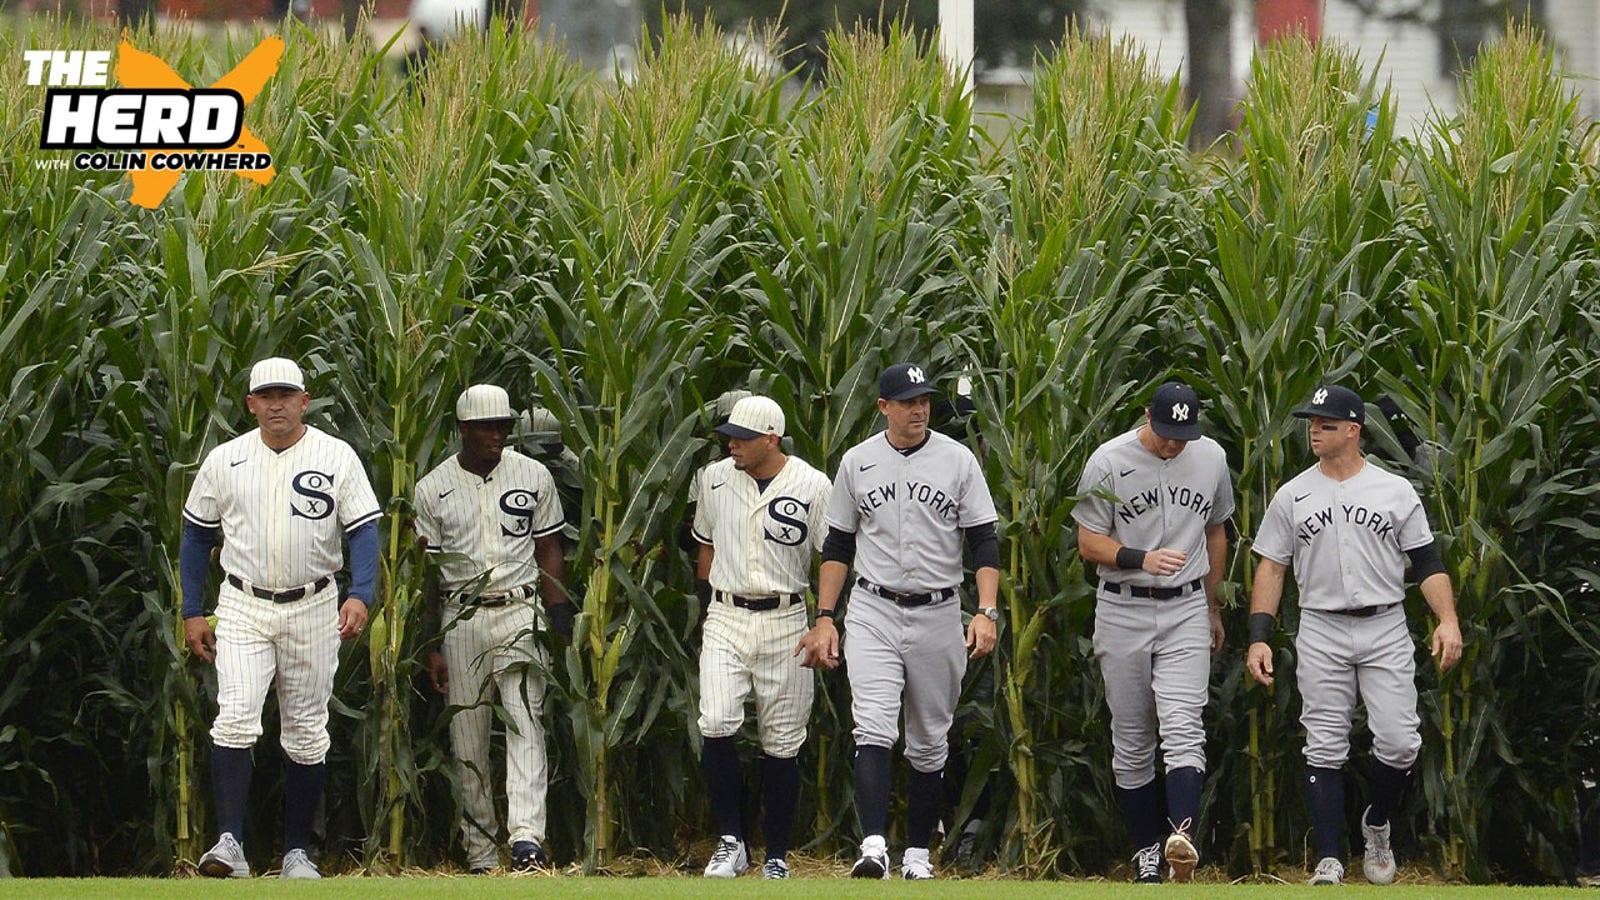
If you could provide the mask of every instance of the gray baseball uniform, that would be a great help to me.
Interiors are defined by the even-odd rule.
[[[1210,573],[1206,528],[1227,522],[1234,510],[1232,483],[1223,449],[1205,436],[1188,442],[1176,457],[1163,459],[1141,445],[1136,428],[1102,444],[1089,458],[1078,487],[1086,495],[1071,512],[1080,527],[1115,538],[1123,546],[1146,550],[1171,548],[1188,554],[1182,569],[1170,576],[1155,576],[1143,570],[1100,565],[1093,646],[1100,664],[1112,715],[1113,769],[1117,786],[1132,789],[1152,782],[1158,734],[1166,768],[1205,768],[1202,714],[1209,696],[1210,619],[1202,580]]]
[[[855,741],[858,746],[892,747],[897,739],[902,693],[905,701],[905,755],[918,772],[940,771],[948,753],[948,736],[966,662],[962,616],[957,590],[963,578],[962,549],[963,529],[997,521],[998,515],[979,463],[969,449],[946,436],[930,431],[926,443],[908,455],[891,446],[884,431],[847,450],[840,464],[826,518],[829,527],[856,534],[855,568],[861,579],[848,607],[843,649],[851,686]],[[892,594],[930,594],[934,602],[913,606],[896,603]]]
[[[499,827],[487,776],[491,769],[490,736],[496,693],[506,718],[507,815],[510,842],[545,842],[547,775],[544,723],[542,717],[545,657],[536,642],[539,570],[535,555],[535,541],[560,532],[565,522],[552,476],[543,464],[508,448],[488,478],[467,471],[454,454],[421,479],[416,486],[417,532],[426,539],[428,552],[440,555],[440,586],[445,595],[442,651],[450,670],[447,699],[454,712],[449,722],[463,812],[461,830],[470,868],[488,868],[498,863],[495,839]]]
[[[735,735],[745,720],[744,700],[754,692],[761,746],[767,756],[786,759],[796,755],[804,741],[814,695],[814,678],[794,654],[794,648],[809,627],[805,602],[788,602],[788,597],[802,597],[809,587],[814,555],[821,549],[825,532],[823,516],[831,485],[826,475],[792,455],[764,490],[730,458],[711,464],[700,472],[693,536],[715,550],[709,576],[716,598],[707,611],[700,663],[700,731],[706,738]],[[735,598],[770,598],[780,597],[778,609],[752,610],[735,605]]]
[[[1353,709],[1358,695],[1367,703],[1376,759],[1394,769],[1407,769],[1415,762],[1421,743],[1414,676],[1414,648],[1402,605],[1407,551],[1424,547],[1432,541],[1431,529],[1417,493],[1408,481],[1368,461],[1356,475],[1343,481],[1330,479],[1314,464],[1280,488],[1269,505],[1252,548],[1258,555],[1294,569],[1302,615],[1296,642],[1298,684],[1303,700],[1302,723],[1307,733],[1305,755],[1311,766],[1337,769],[1347,761]]]

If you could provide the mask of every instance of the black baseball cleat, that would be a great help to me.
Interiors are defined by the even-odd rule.
[[[512,845],[510,871],[519,872],[531,871],[536,868],[547,870],[550,866],[550,861],[545,851],[538,843],[530,841],[518,841]]]
[[[1137,871],[1134,883],[1151,884],[1159,884],[1163,882],[1163,878],[1161,870],[1161,844],[1154,844],[1147,847],[1141,848],[1136,852],[1134,859]]]

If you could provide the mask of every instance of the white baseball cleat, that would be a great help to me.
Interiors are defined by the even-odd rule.
[[[1363,865],[1364,874],[1370,883],[1384,885],[1392,884],[1396,876],[1397,868],[1391,844],[1392,823],[1386,822],[1380,826],[1372,826],[1367,823],[1367,816],[1371,808],[1363,812],[1361,820],[1361,830],[1365,844],[1365,851]]]
[[[880,835],[870,835],[862,843],[860,856],[851,868],[851,878],[861,878],[888,879],[890,869],[885,838]]]
[[[790,869],[783,859],[767,859],[764,863],[762,877],[769,880],[790,879]]]
[[[249,866],[241,845],[232,834],[227,832],[221,834],[217,843],[199,859],[198,868],[202,875],[215,878],[250,878]]]
[[[704,876],[710,878],[733,878],[749,869],[748,855],[744,842],[734,835],[721,835],[717,847],[704,871]]]
[[[1338,885],[1343,884],[1344,866],[1338,859],[1331,857],[1326,857],[1319,860],[1313,875],[1307,883],[1311,885]]]
[[[904,852],[902,859],[902,875],[904,880],[933,880],[935,876],[928,848],[907,848]]]
[[[303,849],[291,849],[284,854],[280,874],[280,879],[318,879],[322,877],[317,867],[309,858]]]
[[[1199,857],[1192,840],[1181,830],[1171,834],[1165,842],[1164,855],[1170,867],[1170,879],[1177,883],[1189,883],[1193,881],[1194,873]]]

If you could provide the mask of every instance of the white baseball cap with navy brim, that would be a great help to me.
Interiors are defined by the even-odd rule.
[[[715,432],[731,438],[749,440],[772,434],[781,438],[785,432],[785,416],[780,406],[773,400],[765,396],[753,395],[739,400],[734,404],[727,421],[715,428]]]
[[[508,393],[501,387],[489,384],[470,385],[459,397],[456,406],[456,417],[458,422],[480,421],[485,422],[515,422],[521,417],[512,410]]]
[[[251,370],[249,392],[253,394],[275,388],[284,388],[296,391],[305,391],[305,379],[299,366],[292,360],[274,357],[261,360],[254,364]]]

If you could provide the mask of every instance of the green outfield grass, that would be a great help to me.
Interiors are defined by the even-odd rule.
[[[841,879],[797,878],[786,884],[766,884],[751,876],[728,882],[672,877],[638,878],[528,877],[479,878],[438,876],[389,878],[333,878],[318,884],[286,884],[268,878],[222,884],[207,879],[22,879],[0,882],[0,897],[55,898],[102,897],[133,898],[186,898],[314,896],[322,889],[345,900],[372,898],[479,898],[536,896],[658,898],[722,897],[730,898],[815,896],[819,889],[859,896],[936,898],[979,897],[991,900],[1040,896],[1102,900],[1129,897],[1150,898],[1154,892],[1196,898],[1269,898],[1331,895],[1303,885],[1255,884],[1203,884],[1156,887],[1098,881],[1029,882],[982,880],[945,880],[917,885],[896,881],[877,883]],[[1337,896],[1408,898],[1447,896],[1451,898],[1500,897],[1530,898],[1584,896],[1570,887],[1461,886],[1434,884],[1399,885],[1382,888],[1354,883],[1337,891]]]

